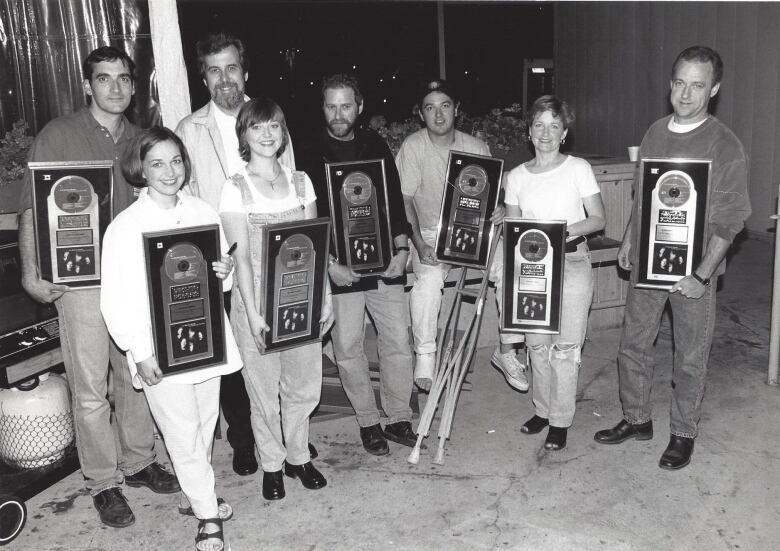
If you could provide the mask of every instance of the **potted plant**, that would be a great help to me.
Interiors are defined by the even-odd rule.
[[[33,138],[27,134],[27,125],[25,121],[21,120],[14,123],[12,129],[7,132],[4,137],[0,139],[0,213],[11,213],[17,211],[22,179],[25,169],[29,150],[33,142]]]

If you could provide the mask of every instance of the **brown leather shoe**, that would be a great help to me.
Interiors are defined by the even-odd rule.
[[[102,491],[93,496],[93,503],[99,514],[101,521],[106,525],[117,528],[122,528],[132,525],[135,521],[134,515],[127,502],[127,501],[120,488],[116,487],[112,487]]]
[[[360,427],[360,434],[363,446],[366,451],[374,455],[385,455],[389,453],[389,449],[385,435],[382,430],[380,424],[377,424],[366,427]]]
[[[690,462],[694,446],[694,440],[691,438],[678,436],[673,434],[670,437],[670,441],[659,462],[659,467],[669,470],[676,470],[687,466]]]
[[[639,424],[631,424],[623,418],[615,427],[597,432],[594,436],[594,440],[603,444],[619,444],[624,442],[629,439],[634,438],[637,440],[650,440],[653,436],[652,420]]]
[[[545,449],[555,451],[560,450],[566,447],[567,435],[567,428],[551,426],[550,425],[544,446]]]
[[[305,488],[310,489],[320,489],[326,486],[327,482],[324,476],[313,465],[311,461],[301,465],[291,465],[285,461],[284,472],[286,476],[293,478],[299,478]]]
[[[256,473],[258,469],[258,464],[255,455],[255,448],[253,444],[252,446],[240,447],[234,449],[232,466],[235,473],[241,476],[246,476]]]
[[[268,472],[264,472],[262,487],[262,495],[267,500],[278,500],[284,498],[286,494],[284,486],[284,481],[282,473],[282,469],[278,471]]]
[[[417,440],[417,434],[412,430],[411,422],[407,421],[401,421],[394,423],[385,425],[384,430],[386,438],[396,443],[413,448],[416,444]]]
[[[125,476],[125,483],[131,487],[139,487],[144,486],[156,493],[165,494],[177,493],[181,489],[175,475],[169,472],[160,464],[155,462],[134,474]]]

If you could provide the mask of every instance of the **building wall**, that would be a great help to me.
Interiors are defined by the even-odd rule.
[[[765,232],[775,224],[768,217],[776,211],[780,169],[780,134],[778,130],[780,103],[778,91],[780,62],[780,3],[706,2],[569,2],[556,4],[555,21],[555,51],[556,93],[574,106],[577,119],[570,135],[574,151],[626,156],[626,146],[638,144],[650,123],[672,111],[668,100],[670,68],[677,54],[686,47],[697,44],[714,47],[724,59],[725,71],[714,113],[735,132],[742,141],[751,159],[750,190],[753,214],[746,224],[750,231]]]

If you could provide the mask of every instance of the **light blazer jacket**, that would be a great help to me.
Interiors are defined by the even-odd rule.
[[[180,121],[175,131],[185,144],[191,159],[192,171],[190,181],[185,191],[201,198],[207,202],[218,212],[221,198],[222,187],[231,175],[229,173],[222,139],[212,109],[214,104],[210,102]],[[288,139],[288,144],[279,159],[280,163],[295,171],[295,162],[291,139]]]

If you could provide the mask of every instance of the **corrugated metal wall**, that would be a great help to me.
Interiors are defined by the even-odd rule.
[[[777,187],[780,182],[780,134],[778,130],[780,103],[778,91],[780,64],[780,3],[704,2],[568,2],[555,5],[555,65],[557,94],[574,106],[577,118],[571,135],[575,151],[626,156],[626,146],[637,144],[651,122],[672,111],[668,101],[670,68],[677,54],[690,45],[701,44],[715,48],[723,58],[726,69],[714,113],[735,131],[751,157],[750,191],[753,214],[746,224],[750,231],[765,232],[775,224],[767,218],[776,210]]]

